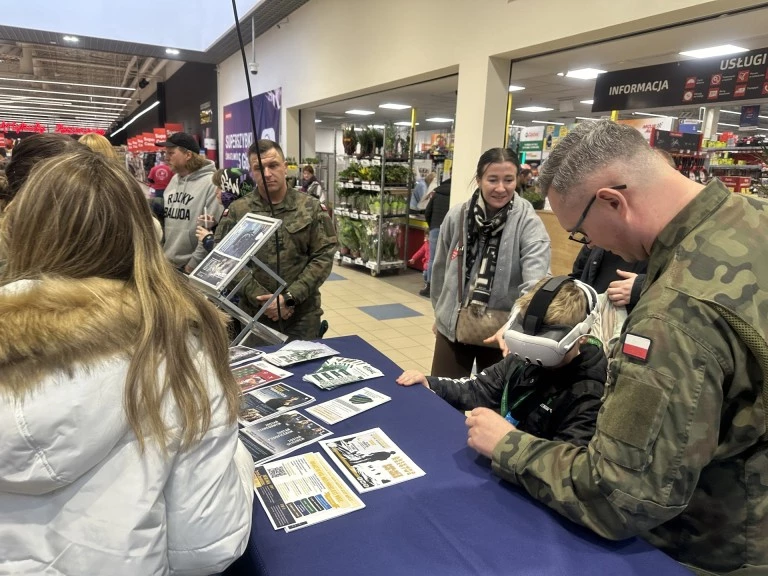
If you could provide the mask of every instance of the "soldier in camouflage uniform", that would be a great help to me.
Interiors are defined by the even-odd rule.
[[[517,430],[495,414],[477,408],[467,420],[470,446],[492,458],[494,471],[561,514],[607,538],[618,539],[639,535],[700,574],[768,574],[768,438],[766,427],[768,403],[768,259],[765,254],[768,225],[768,204],[731,193],[717,180],[704,187],[680,175],[653,152],[636,129],[606,121],[581,124],[554,148],[539,180],[561,225],[576,239],[611,250],[629,262],[648,258],[648,273],[639,302],[630,315],[611,355],[604,404],[599,413],[595,435],[587,448],[536,438]]]
[[[270,239],[255,255],[260,260],[287,282],[287,288],[278,296],[280,319],[278,319],[278,303],[274,300],[260,320],[264,325],[287,334],[291,339],[310,339],[319,337],[322,312],[319,288],[329,275],[337,245],[336,235],[329,217],[315,198],[288,188],[286,181],[286,165],[283,153],[278,144],[269,140],[259,140],[248,149],[252,174],[258,190],[230,204],[228,214],[221,219],[216,230],[215,241],[219,242],[246,213],[273,216],[264,190],[268,190],[273,205],[274,217],[283,221],[278,231],[280,250],[280,265],[278,269],[274,239]],[[278,287],[275,280],[255,265],[250,265],[251,280],[243,287],[240,306],[252,316]],[[266,180],[265,187],[259,170],[256,146],[261,154]]]

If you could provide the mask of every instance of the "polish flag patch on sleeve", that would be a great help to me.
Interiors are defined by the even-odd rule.
[[[623,344],[622,351],[625,355],[643,361],[647,360],[652,342],[649,338],[628,333],[626,336]]]

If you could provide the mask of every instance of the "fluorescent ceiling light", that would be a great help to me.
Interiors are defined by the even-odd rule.
[[[525,90],[525,87],[514,85],[510,85],[508,89],[509,92],[512,92]]]
[[[538,106],[533,105],[525,107],[517,108],[516,107],[516,111],[531,112],[540,112],[551,111],[554,109],[553,108]]]
[[[638,112],[633,112],[632,115],[637,115],[653,117],[667,118],[678,119],[677,117],[666,115]]]
[[[600,120],[596,118],[584,117],[578,117],[578,116],[574,118],[581,120],[593,121],[597,121]]]
[[[705,58],[735,54],[741,53],[749,51],[748,49],[733,45],[727,44],[725,45],[715,46],[711,47],[679,52],[680,55],[698,58]]]
[[[158,100],[150,106],[132,118],[132,119],[110,135],[110,137],[113,137],[120,132],[126,128],[142,116],[160,104],[160,100]]]
[[[353,110],[348,110],[344,113],[351,115],[359,115],[364,116],[376,114],[374,113],[376,112],[372,111],[357,109],[351,109]]]
[[[718,123],[718,125],[732,127],[737,127],[738,129],[739,125],[738,124],[722,123]]]
[[[100,98],[116,100],[123,100],[128,101],[132,99],[129,97],[100,95],[91,94],[55,91],[31,89],[27,88],[21,88],[2,86],[0,90],[26,92],[48,94],[54,94],[72,96],[80,96],[92,98]]]
[[[411,126],[411,122],[409,121],[397,121],[399,122],[394,122],[394,125],[401,126]],[[420,124],[417,122],[414,124],[417,126]]]
[[[4,81],[37,83],[46,84],[59,85],[72,86],[89,87],[106,89],[121,90],[119,91],[128,90],[133,91],[136,89],[134,88],[89,84],[45,80],[14,78],[0,77],[0,80]]]
[[[582,68],[584,69],[570,70],[564,75],[569,78],[586,79],[595,79],[598,75],[607,72],[603,70],[591,68]]]
[[[168,54],[174,55],[178,55],[180,53],[178,49],[170,48],[166,48],[165,52]]]
[[[453,119],[451,118],[437,117],[433,117],[431,118],[427,118],[426,121],[438,123],[452,123]]]
[[[590,105],[594,104],[594,100],[592,99],[588,99],[590,100],[583,100],[579,102],[582,104]]]
[[[368,128],[379,129],[383,129],[386,127],[383,125],[377,125],[373,124],[375,125],[368,125]]]
[[[558,75],[556,76],[564,77],[565,75],[565,73],[561,72],[560,72],[556,74]]]
[[[564,124],[565,123],[556,122],[544,121],[536,120],[532,120],[533,123],[545,124],[563,126]]]
[[[64,41],[69,42],[75,43],[79,42],[79,38],[74,36],[65,35],[63,38]]]
[[[62,98],[48,98],[39,96],[7,95],[0,92],[0,98],[15,101],[25,101],[37,103],[40,102],[50,102],[59,103],[63,105],[80,104],[86,105],[90,104],[96,106],[87,106],[85,107],[103,110],[110,110],[121,111],[128,103],[123,103],[95,102],[87,100]]]
[[[391,103],[386,103],[378,106],[380,108],[384,109],[403,110],[405,109],[409,109],[413,106],[403,104]]]
[[[322,123],[322,120],[320,119],[315,119],[314,122],[317,123]]]
[[[724,113],[736,115],[741,115],[741,112],[732,111],[726,110],[719,110],[720,113]],[[763,115],[759,115],[758,118],[768,119],[768,116]]]
[[[98,117],[111,118],[117,118],[120,114],[116,112],[112,113],[75,110],[57,108],[52,105],[46,105],[47,107],[36,108],[25,105],[16,105],[0,104],[0,110],[32,111],[38,111],[53,112],[57,114],[70,115],[77,115]]]

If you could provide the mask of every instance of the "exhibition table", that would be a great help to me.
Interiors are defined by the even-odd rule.
[[[492,474],[489,460],[466,446],[465,416],[423,386],[401,387],[394,382],[402,370],[358,336],[322,340],[345,357],[361,359],[379,368],[385,376],[323,392],[300,378],[320,367],[322,360],[292,366],[287,369],[295,374],[284,382],[314,396],[317,404],[367,386],[392,397],[392,401],[329,427],[336,437],[379,427],[427,473],[422,477],[361,495],[366,508],[292,533],[274,530],[256,498],[250,543],[244,556],[227,571],[226,575],[299,575],[328,576],[364,574],[368,576],[445,575],[449,576],[542,575],[664,575],[691,574],[686,569],[639,538],[615,542],[605,540],[566,520]],[[322,450],[316,443],[292,454]]]

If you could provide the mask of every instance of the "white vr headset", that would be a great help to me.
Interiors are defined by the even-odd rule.
[[[504,335],[505,342],[511,354],[525,362],[547,367],[555,367],[562,363],[563,359],[579,338],[589,333],[597,317],[597,293],[591,286],[567,276],[560,276],[549,279],[534,295],[523,317],[518,306],[513,309],[510,321]],[[559,291],[566,282],[573,282],[583,291],[587,299],[586,318],[575,326],[549,325],[543,323],[549,306]]]

